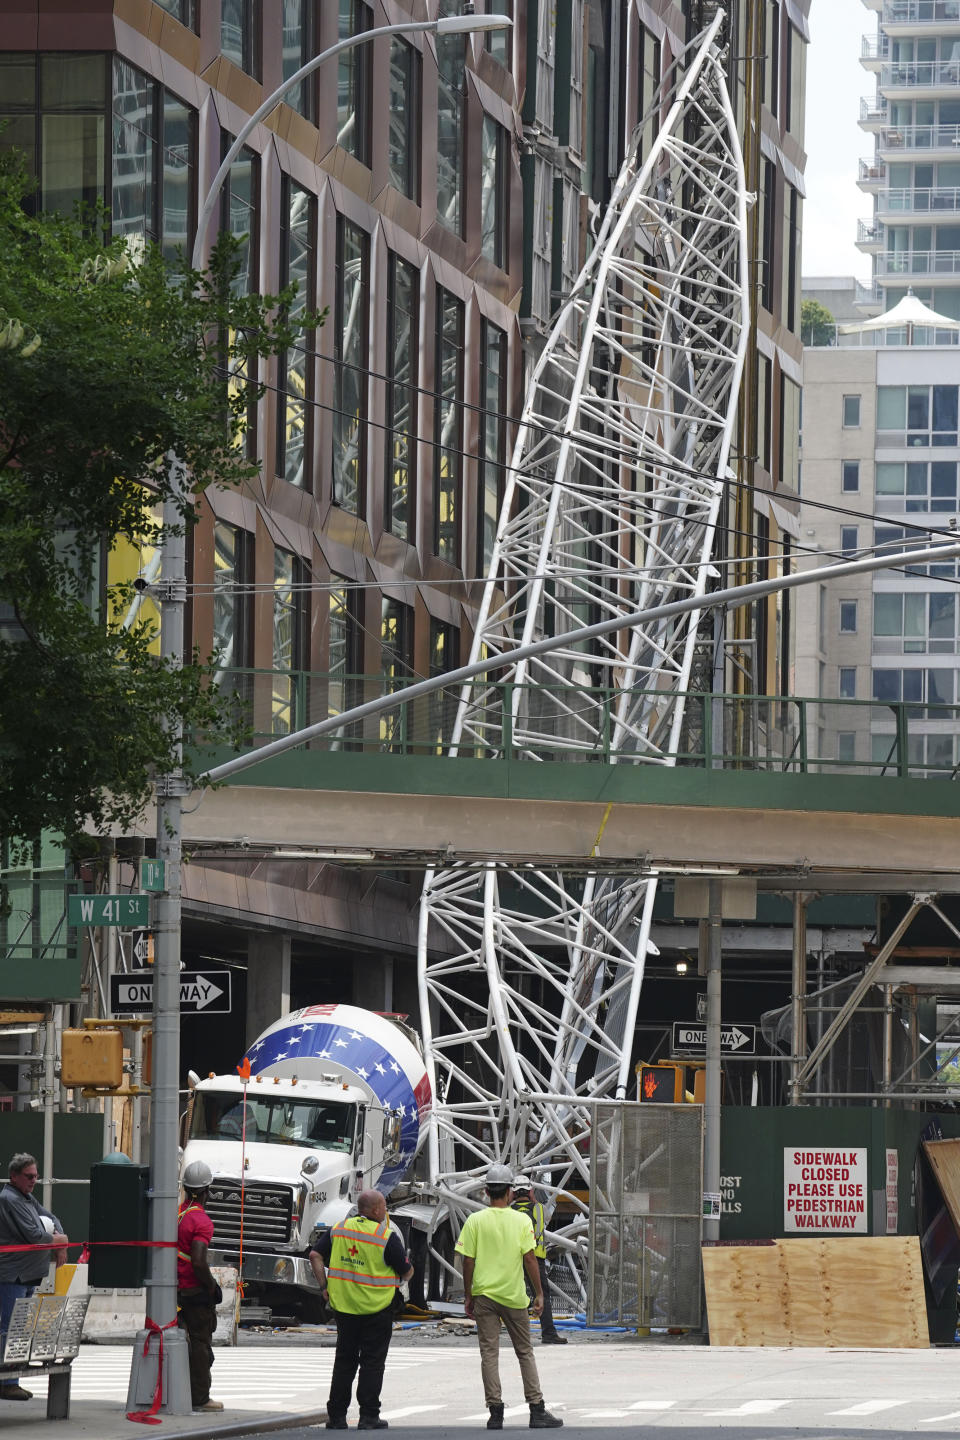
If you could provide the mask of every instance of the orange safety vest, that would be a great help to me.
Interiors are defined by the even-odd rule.
[[[366,1217],[354,1216],[341,1222],[331,1232],[331,1254],[327,1275],[330,1304],[334,1310],[349,1314],[371,1314],[383,1310],[391,1301],[400,1282],[398,1276],[384,1261],[384,1249],[392,1231],[388,1218],[378,1223]]]

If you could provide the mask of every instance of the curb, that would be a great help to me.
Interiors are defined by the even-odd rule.
[[[270,1415],[229,1423],[194,1429],[169,1430],[160,1433],[176,1437],[188,1437],[192,1440],[217,1440],[221,1437],[243,1436],[253,1433],[269,1432],[308,1426],[326,1422],[328,1412],[325,1408],[301,1412],[292,1412]]]

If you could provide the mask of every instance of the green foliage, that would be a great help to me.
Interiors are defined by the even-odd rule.
[[[27,215],[22,204],[28,183],[13,164],[2,160],[0,168],[0,367],[0,832],[26,846],[47,828],[71,837],[83,828],[130,823],[148,798],[153,777],[175,761],[168,727],[176,721],[219,740],[236,738],[236,717],[209,684],[209,672],[195,661],[178,671],[149,652],[154,636],[145,622],[126,630],[106,617],[122,612],[125,596],[104,584],[105,554],[117,539],[154,543],[161,537],[153,512],[170,490],[170,458],[179,456],[188,466],[191,493],[181,508],[183,526],[193,524],[197,497],[207,485],[236,486],[258,474],[242,443],[247,415],[261,388],[241,378],[256,371],[257,359],[281,352],[323,319],[311,313],[288,325],[293,288],[277,296],[234,296],[229,285],[237,267],[235,241],[223,237],[207,274],[168,265],[155,247],[136,254],[104,233],[103,220]]]
[[[801,306],[801,337],[803,344],[813,346],[830,346],[835,344],[835,319],[829,310],[818,301],[813,299],[803,299]]]

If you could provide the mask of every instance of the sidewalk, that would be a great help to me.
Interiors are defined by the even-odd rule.
[[[137,1440],[141,1437],[154,1436],[158,1440],[187,1436],[194,1440],[206,1440],[322,1423],[326,1420],[326,1409],[297,1412],[268,1411],[229,1406],[219,1415],[171,1416],[160,1414],[161,1425],[147,1425],[127,1420],[124,1409],[111,1400],[98,1401],[90,1399],[72,1400],[69,1420],[50,1421],[45,1418],[46,1401],[37,1386],[32,1402],[3,1402],[0,1406],[0,1440],[8,1435],[27,1440],[71,1440],[74,1436],[88,1437],[92,1440]]]

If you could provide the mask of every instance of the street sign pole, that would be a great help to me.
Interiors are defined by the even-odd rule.
[[[705,923],[705,963],[707,986],[705,1101],[704,1106],[704,1155],[703,1186],[704,1196],[718,1196],[720,1192],[721,995],[722,913],[722,880],[710,877],[708,888],[708,917]],[[708,1242],[719,1240],[719,1214],[705,1207],[703,1226],[703,1241]]]
[[[174,768],[157,780],[157,859],[162,865],[167,889],[156,896],[153,1028],[153,1051],[150,1141],[150,1234],[152,1242],[176,1242],[178,1225],[179,1007],[182,803],[184,783],[180,761],[182,725],[174,733],[177,758]],[[126,1410],[150,1409],[158,1382],[162,1381],[162,1412],[173,1415],[191,1415],[192,1407],[186,1336],[177,1325],[176,1248],[154,1248],[146,1295],[147,1327],[139,1333],[135,1343]],[[180,460],[170,456],[171,495],[164,501],[162,581],[159,590],[162,617],[161,654],[174,668],[182,664],[186,589],[186,521],[177,500],[185,495],[185,470]],[[162,1376],[157,1373],[162,1352]]]

